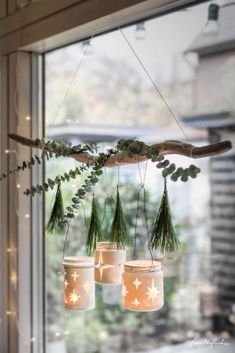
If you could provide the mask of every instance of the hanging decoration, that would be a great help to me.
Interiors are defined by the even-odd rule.
[[[159,249],[163,252],[173,252],[178,249],[180,244],[175,232],[172,222],[172,218],[171,213],[168,196],[167,187],[166,176],[164,179],[164,190],[157,216],[153,228],[149,246],[153,250]]]
[[[122,276],[124,265],[126,258],[126,252],[125,248],[120,248],[117,243],[109,242],[98,242],[95,253],[95,282],[99,284],[110,284],[117,285],[122,283]]]
[[[64,304],[66,309],[76,311],[86,310],[90,310],[95,308],[95,294],[94,271],[94,258],[86,256],[79,257],[65,257],[63,262],[64,266]]]
[[[94,252],[96,248],[96,243],[102,241],[103,237],[103,235],[100,222],[98,215],[97,203],[95,198],[93,194],[92,206],[91,209],[91,214],[90,223],[89,227],[87,240],[86,244],[87,254],[91,256]]]
[[[50,217],[47,225],[47,229],[49,233],[54,234],[63,234],[65,231],[64,213],[63,198],[61,190],[60,183],[57,187],[54,204],[52,208]]]
[[[164,305],[163,286],[163,274],[162,270],[161,263],[157,261],[145,260],[138,260],[134,261],[129,261],[125,263],[124,269],[122,291],[122,300],[124,308],[133,311],[138,311],[145,312],[158,310]]]
[[[126,221],[123,212],[120,196],[119,192],[119,188],[117,185],[116,198],[116,203],[115,207],[114,218],[111,226],[110,237],[111,241],[116,243],[118,248],[122,248],[123,247],[129,243],[127,227]]]
[[[158,215],[154,226],[150,244],[149,244],[152,249],[160,248],[165,251],[175,251],[179,244],[173,228],[169,203],[166,186],[166,178],[170,178],[174,182],[180,181],[185,183],[191,178],[196,178],[201,169],[192,164],[186,168],[178,167],[165,158],[165,154],[178,154],[194,158],[198,158],[211,156],[225,152],[231,149],[232,145],[230,141],[226,141],[202,147],[194,147],[193,145],[176,141],[168,141],[150,146],[141,141],[131,140],[120,140],[115,148],[109,149],[105,152],[95,154],[96,151],[90,145],[80,145],[73,146],[53,141],[27,139],[18,135],[10,134],[9,137],[18,142],[28,146],[42,150],[41,156],[33,156],[30,161],[25,161],[14,169],[0,174],[0,181],[8,177],[12,174],[23,171],[28,168],[33,168],[35,164],[49,158],[72,157],[83,164],[61,175],[57,175],[54,179],[48,179],[40,185],[32,186],[25,191],[26,196],[34,196],[53,189],[57,186],[57,190],[54,204],[48,226],[49,232],[60,232],[68,225],[70,220],[75,218],[79,212],[82,203],[94,186],[98,183],[104,167],[114,167],[129,163],[139,163],[149,159],[156,164],[156,168],[161,170],[162,176],[165,182],[164,191]],[[120,199],[119,191],[117,189],[117,196],[115,213],[110,236],[110,241],[115,241],[117,248],[126,244],[128,239],[124,217]],[[76,178],[84,173],[84,171],[89,172],[83,184],[79,187],[63,215],[61,184]],[[87,242],[87,249],[89,255],[94,251],[96,241],[102,240],[102,232],[96,209],[95,199],[93,199],[92,212],[90,225]]]

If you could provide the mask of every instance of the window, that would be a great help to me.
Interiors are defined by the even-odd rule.
[[[45,117],[46,137],[73,143],[97,143],[102,149],[102,144],[114,145],[119,138],[138,138],[150,143],[158,142],[167,139],[184,139],[184,135],[172,117],[133,54],[125,38],[129,41],[179,119],[191,115],[195,108],[195,92],[198,63],[196,54],[184,54],[203,27],[208,4],[197,6],[149,20],[145,19],[141,22],[123,29],[124,36],[117,30],[45,54],[45,95],[46,113]],[[209,198],[209,169],[208,160],[201,160],[197,163],[202,169],[201,177],[186,184],[169,185],[169,190],[175,222],[183,247],[176,257],[157,255],[162,258],[165,268],[165,307],[158,312],[148,313],[135,313],[124,310],[120,304],[120,287],[96,286],[96,309],[89,312],[70,313],[63,310],[63,269],[62,265],[64,241],[63,237],[47,236],[46,241],[47,275],[46,284],[47,318],[47,352],[77,353],[114,352],[149,352],[158,347],[186,341],[200,329],[203,309],[198,306],[206,288],[213,288],[210,276],[209,261],[210,244],[208,236]],[[146,247],[147,232],[144,220],[144,207],[147,207],[148,223],[152,225],[163,186],[154,166],[150,163],[137,166],[120,167],[120,188],[131,237],[136,239],[136,249],[138,258],[149,256]],[[107,170],[100,184],[95,190],[99,203],[104,232],[109,232],[112,207],[107,201],[114,197],[118,176],[117,170]],[[84,202],[84,212],[72,223],[65,249],[65,255],[73,255],[84,254],[91,200]],[[77,162],[68,159],[50,162],[46,168],[46,176],[51,177],[69,167],[74,168]],[[196,130],[184,127],[192,143],[206,143],[208,138],[205,129]],[[66,205],[82,180],[77,180],[63,185]],[[137,223],[137,229],[135,233],[137,198],[144,176],[147,193],[147,206],[141,193]],[[46,217],[53,198],[53,193],[49,193],[46,200]],[[178,156],[176,162],[187,165],[188,159]],[[130,250],[129,257],[134,256]]]

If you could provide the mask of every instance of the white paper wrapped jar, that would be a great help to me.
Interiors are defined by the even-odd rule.
[[[69,310],[81,311],[84,310],[92,310],[95,306],[95,293],[94,270],[94,258],[86,256],[81,256],[79,257],[65,257],[63,262],[64,266],[64,300],[65,308]]]
[[[116,243],[108,242],[98,242],[96,246],[95,257],[95,282],[101,284],[110,284],[117,285],[122,283],[122,276],[124,265],[126,258],[126,252],[124,248],[118,247]]]
[[[140,311],[144,312],[153,311],[160,309],[164,304],[163,279],[163,275],[161,263],[157,261],[141,260],[135,261],[129,261],[125,263],[124,267],[123,280],[122,293],[123,305],[126,309],[134,311]]]

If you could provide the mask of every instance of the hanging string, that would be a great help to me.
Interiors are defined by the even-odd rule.
[[[165,105],[168,110],[170,114],[173,118],[185,137],[188,142],[190,143],[190,141],[182,125],[176,116],[164,97],[161,92],[159,88],[150,75],[147,69],[143,63],[133,47],[121,28],[120,26],[117,26],[121,34],[132,52],[141,66],[143,70],[149,79],[155,89]]]
[[[137,163],[140,180],[140,188],[138,192],[137,199],[136,215],[135,222],[134,241],[133,253],[133,257],[136,258],[137,239],[137,226],[139,214],[139,208],[141,191],[144,190],[145,193],[145,182],[148,164],[148,160],[145,165],[144,175],[142,178],[139,162]],[[144,200],[144,212],[145,222],[148,236],[148,240],[150,235],[149,233],[148,220],[147,218],[146,205]]]
[[[115,199],[113,198],[112,194],[107,193],[106,196],[104,206],[104,210],[103,217],[101,222],[101,226],[102,226],[105,220],[107,212],[107,208],[108,206],[113,207],[115,203]],[[105,185],[108,186],[107,170],[105,166],[104,169],[104,173],[105,181]],[[119,180],[119,176],[118,179]],[[119,183],[119,181],[117,182]]]
[[[118,176],[118,180],[117,184],[119,187],[120,181],[120,168],[118,165],[117,170]]]
[[[93,33],[90,38],[89,41],[90,44],[86,46],[83,52],[83,54],[76,68],[69,84],[61,101],[56,112],[55,117],[52,123],[52,125],[53,127],[55,123],[64,104],[72,86],[79,71],[86,56],[89,45],[91,45],[91,42],[94,36],[94,33]]]
[[[83,203],[81,203],[81,204],[83,211],[84,219],[84,223],[87,229],[88,229],[88,224],[86,215],[85,208]]]
[[[69,221],[65,237],[64,241],[63,252],[63,259],[64,259],[66,247],[67,247],[68,238],[68,234],[70,229],[71,221]]]

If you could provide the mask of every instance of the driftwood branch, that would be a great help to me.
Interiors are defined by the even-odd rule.
[[[159,155],[168,155],[173,154],[180,155],[195,159],[214,156],[220,154],[224,153],[231,149],[232,145],[230,141],[225,141],[214,144],[204,146],[200,147],[196,147],[190,144],[177,141],[169,140],[171,141],[165,141],[151,146],[161,153]],[[105,167],[114,167],[123,165],[128,164],[132,164],[144,161],[148,159],[146,156],[141,156],[137,154],[131,153],[126,153],[122,152],[108,158],[105,163]],[[21,144],[28,146],[32,148],[39,148],[38,141],[26,138],[19,135],[13,134],[9,134],[9,138]],[[83,152],[81,153],[72,154],[69,156],[82,163],[87,163],[94,164],[97,157],[92,155],[88,153]]]

